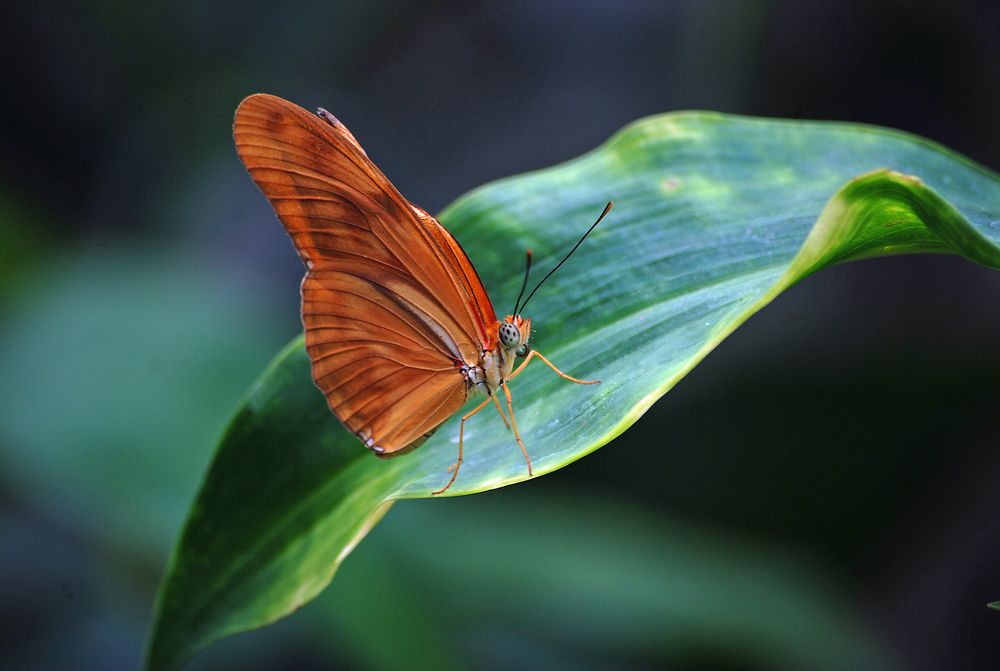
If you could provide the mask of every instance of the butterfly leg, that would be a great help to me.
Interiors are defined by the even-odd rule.
[[[442,488],[436,491],[432,492],[432,495],[438,495],[443,493],[449,489],[456,480],[460,466],[463,460],[464,425],[466,421],[485,407],[490,401],[489,397],[461,418],[460,425],[459,443],[457,460],[450,469],[452,474],[447,484]]]
[[[508,411],[516,440],[523,454],[527,464],[529,477],[533,476],[532,460],[528,454],[523,442],[520,436],[514,415],[512,404],[512,398],[507,385],[502,386],[506,398]]]
[[[588,381],[575,378],[562,372],[543,355],[536,350],[532,349],[522,364],[513,372],[508,381],[514,379],[527,365],[535,355],[551,368],[557,375],[574,383],[588,385],[601,383],[599,380]]]
[[[501,417],[506,429],[510,431],[510,425],[507,420],[507,418],[502,409],[496,394],[491,394],[491,397]]]

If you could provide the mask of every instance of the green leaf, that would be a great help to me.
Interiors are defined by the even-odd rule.
[[[497,182],[463,197],[443,213],[442,221],[466,248],[502,313],[517,293],[524,247],[533,248],[539,271],[553,264],[610,199],[617,203],[611,215],[531,303],[534,345],[570,375],[603,380],[596,388],[567,383],[538,363],[511,384],[518,423],[538,474],[548,473],[598,448],[619,435],[739,325],[792,284],[829,265],[852,259],[911,252],[954,252],[991,267],[1000,267],[1000,178],[932,142],[897,132],[855,125],[764,120],[705,113],[679,113],[646,119],[626,128],[600,149],[562,166]],[[311,381],[301,339],[282,351],[252,389],[224,436],[174,553],[160,595],[148,659],[150,669],[172,669],[215,639],[274,621],[310,600],[328,583],[339,564],[396,499],[425,497],[445,483],[456,452],[458,424],[453,417],[416,453],[386,462],[374,459],[333,419]],[[466,461],[448,496],[483,491],[528,478],[513,437],[485,411],[466,423]]]

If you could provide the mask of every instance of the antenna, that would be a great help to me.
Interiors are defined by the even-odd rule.
[[[613,206],[613,201],[609,201],[601,214],[597,219],[578,241],[569,252],[535,287],[525,300],[523,305],[519,308],[524,310],[524,308],[541,285],[562,265],[566,262],[587,237],[609,212]],[[527,279],[526,275],[525,284]]]
[[[526,264],[523,282],[521,289],[518,295],[512,315],[518,315],[518,306],[526,288],[532,261],[532,252],[530,248],[526,250]]]

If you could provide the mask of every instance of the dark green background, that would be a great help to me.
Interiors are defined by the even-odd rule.
[[[890,125],[930,137],[996,170],[1000,164],[1000,13],[993,3],[848,2],[440,3],[382,2],[358,3],[52,3],[6,8],[3,23],[8,100],[0,112],[0,639],[7,669],[132,669],[137,665],[165,557],[210,457],[213,441],[255,374],[297,330],[297,286],[302,270],[279,225],[235,158],[229,131],[234,107],[249,92],[267,91],[338,114],[403,193],[432,212],[484,181],[559,162],[590,150],[631,119],[663,111],[696,108],[772,116],[850,120]],[[645,529],[660,544],[685,543],[675,529],[688,528],[818,568],[823,589],[907,669],[984,668],[1000,657],[1000,615],[984,605],[1000,597],[997,434],[1000,429],[1000,275],[953,257],[905,257],[850,264],[810,277],[748,322],[616,442],[566,469],[523,485],[467,500],[404,502],[345,565],[325,597],[279,626],[226,641],[199,661],[200,667],[319,669],[381,665],[367,650],[399,635],[383,624],[410,611],[397,626],[482,669],[525,663],[572,668],[775,668],[728,641],[670,639],[671,651],[633,637],[597,656],[579,643],[589,619],[570,599],[550,598],[547,615],[563,623],[564,637],[535,633],[530,614],[490,589],[488,575],[460,582],[469,606],[424,610],[447,579],[378,555],[421,523],[440,530],[415,537],[458,569],[487,553],[531,569],[533,556],[561,550],[538,541],[469,548],[446,530],[449,520],[483,516],[482,543],[489,543],[491,515],[552,503],[581,507],[577,530],[598,545],[625,521],[581,514],[595,507],[644,511]],[[362,624],[336,617],[338,600],[374,603]],[[620,547],[623,565],[642,549]],[[762,620],[790,617],[763,609]],[[588,563],[565,566],[571,577]],[[380,560],[385,572],[362,570]]]

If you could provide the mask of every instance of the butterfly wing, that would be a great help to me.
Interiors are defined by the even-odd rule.
[[[271,203],[308,269],[302,284],[302,315],[314,381],[324,394],[333,413],[370,448],[385,455],[411,447],[461,407],[468,393],[460,367],[478,362],[481,351],[495,344],[497,318],[482,284],[461,247],[435,219],[406,200],[370,160],[347,129],[329,113],[313,114],[281,98],[259,93],[244,100],[236,111],[234,134],[237,150],[253,179]]]

